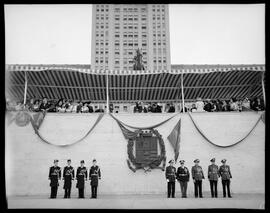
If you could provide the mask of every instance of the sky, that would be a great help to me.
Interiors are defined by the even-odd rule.
[[[265,64],[265,4],[218,5],[200,4],[202,5],[174,4],[169,4],[169,11],[170,33],[171,58],[171,64]],[[91,4],[79,5],[42,5],[5,5],[5,34],[6,64],[91,64],[91,40],[92,8]]]

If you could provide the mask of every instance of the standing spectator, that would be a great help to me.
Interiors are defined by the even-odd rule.
[[[200,112],[204,111],[204,103],[200,97],[198,97],[196,102],[195,105],[197,111]]]

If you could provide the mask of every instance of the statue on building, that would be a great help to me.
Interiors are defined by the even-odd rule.
[[[133,70],[145,70],[144,66],[142,62],[142,57],[143,57],[141,52],[140,51],[139,47],[136,51],[136,55],[134,57],[133,62],[134,60]]]

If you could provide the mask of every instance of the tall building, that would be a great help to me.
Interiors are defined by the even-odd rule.
[[[170,46],[169,23],[169,9],[167,4],[95,4],[92,8],[92,36],[91,69],[105,69],[124,70],[133,69],[133,59],[138,48],[140,49],[143,55],[143,63],[146,70],[170,69]]]

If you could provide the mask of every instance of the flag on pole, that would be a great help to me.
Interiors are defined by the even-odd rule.
[[[180,140],[181,126],[181,120],[180,118],[178,122],[170,134],[167,138],[171,144],[174,149],[175,155],[175,161],[176,161],[179,155],[180,144]]]

